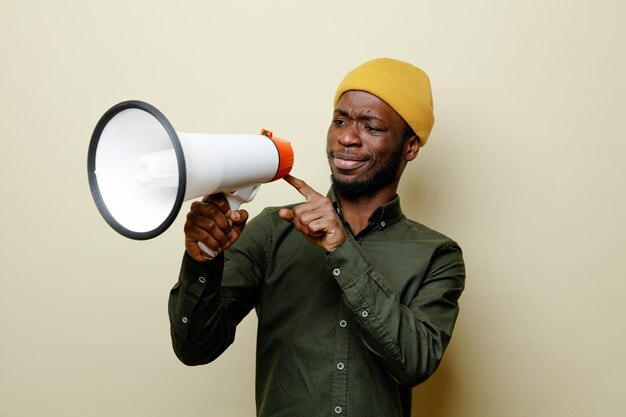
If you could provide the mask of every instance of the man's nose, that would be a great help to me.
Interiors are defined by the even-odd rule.
[[[354,125],[349,125],[341,132],[338,139],[341,144],[346,147],[355,146],[361,146],[361,141],[358,130],[358,127]]]

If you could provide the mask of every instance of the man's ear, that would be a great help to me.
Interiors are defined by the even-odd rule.
[[[417,135],[414,134],[406,139],[405,146],[405,161],[411,161],[416,158],[422,145],[420,140]]]

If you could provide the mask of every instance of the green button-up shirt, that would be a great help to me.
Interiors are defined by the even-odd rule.
[[[256,403],[258,416],[277,417],[339,416],[374,417],[411,416],[411,387],[423,381],[435,371],[449,342],[458,312],[458,300],[464,287],[465,270],[460,247],[447,237],[405,217],[397,197],[373,212],[365,230],[354,236],[345,222],[350,238],[332,254],[306,240],[288,223],[278,217],[278,208],[268,208],[249,222],[239,239],[226,253],[209,262],[199,263],[185,254],[178,282],[170,292],[169,311],[174,352],[187,365],[206,364],[218,357],[234,340],[236,326],[252,309],[256,309],[258,320],[256,367]],[[329,194],[341,218],[341,213],[332,190]]]

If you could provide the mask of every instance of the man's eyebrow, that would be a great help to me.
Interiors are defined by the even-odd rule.
[[[381,122],[385,122],[384,120],[378,117],[377,116],[364,114],[365,115],[359,115],[356,119],[363,121],[368,121],[375,120]],[[340,116],[346,117],[349,116],[348,112],[340,108],[337,108],[334,110],[334,114]]]
[[[378,117],[371,115],[362,115],[358,117],[359,120],[372,121],[372,120],[382,122],[384,122],[384,120]]]

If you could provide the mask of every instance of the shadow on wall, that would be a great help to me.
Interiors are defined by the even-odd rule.
[[[425,382],[413,389],[412,398],[412,417],[445,417],[448,415],[449,405],[455,396],[453,392],[455,388],[454,377],[454,368],[450,361],[451,357],[449,355],[445,357],[437,371]]]

